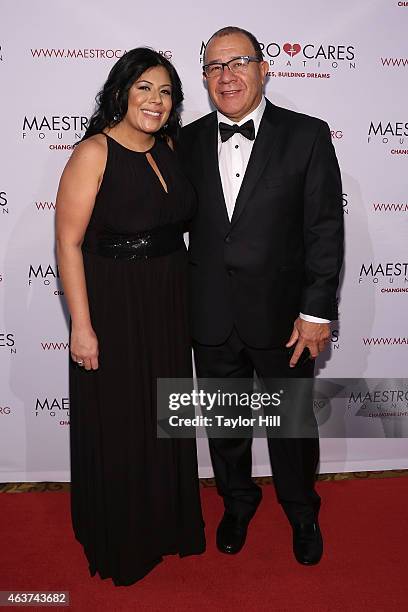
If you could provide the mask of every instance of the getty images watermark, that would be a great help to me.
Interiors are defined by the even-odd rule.
[[[157,379],[157,395],[158,437],[170,437],[187,438],[196,436],[203,437],[225,438],[260,437],[314,437],[318,434],[312,408],[312,379],[285,381],[278,380],[258,382],[258,387],[254,389],[254,379],[199,379],[194,386],[192,379]]]
[[[202,389],[194,389],[189,392],[174,392],[169,394],[169,411],[178,411],[182,408],[201,408],[202,411],[211,412],[228,409],[228,414],[233,407],[240,413],[240,409],[249,409],[254,412],[264,408],[280,406],[283,390],[270,394],[266,392],[226,392],[219,389],[215,392],[209,392]],[[210,428],[214,426],[235,429],[239,427],[252,427],[256,425],[270,427],[280,427],[280,414],[266,415],[259,414],[255,417],[251,416],[245,417],[241,413],[235,416],[223,413],[212,416],[202,414],[191,417],[174,414],[169,416],[169,424],[173,427],[203,427]]]
[[[297,438],[323,437],[332,438],[408,438],[408,379],[324,378],[277,378],[257,380],[249,379],[169,379],[162,378],[157,380],[157,438],[193,438],[198,437],[231,438],[260,437]]]

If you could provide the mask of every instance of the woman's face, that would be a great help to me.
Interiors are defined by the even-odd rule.
[[[172,106],[172,89],[170,77],[166,69],[161,66],[156,66],[145,71],[130,88],[128,99],[128,109],[123,121],[129,124],[132,128],[145,133],[155,133],[167,122]]]

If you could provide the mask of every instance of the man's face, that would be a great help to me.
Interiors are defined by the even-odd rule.
[[[219,76],[212,78],[206,78],[210,98],[218,110],[233,121],[238,122],[258,106],[262,97],[264,80],[268,69],[268,64],[264,61],[259,63],[255,62],[250,62],[246,73],[234,74],[226,66]],[[250,40],[244,34],[236,33],[214,38],[208,43],[205,54],[205,64],[217,61],[226,62],[235,57],[248,55],[255,56],[255,51]]]

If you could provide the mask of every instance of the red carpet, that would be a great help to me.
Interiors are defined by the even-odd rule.
[[[291,531],[276,501],[273,486],[263,486],[264,499],[251,525],[245,549],[238,556],[228,557],[217,552],[214,542],[215,529],[221,513],[221,504],[214,488],[201,489],[207,530],[207,553],[199,557],[184,558],[168,557],[143,581],[131,587],[114,587],[111,582],[90,577],[80,545],[72,537],[69,513],[69,496],[64,493],[25,493],[0,495],[1,528],[0,590],[69,590],[72,610],[113,611],[212,610],[218,612],[233,610],[334,612],[339,611],[399,612],[407,609],[408,589],[406,576],[408,537],[408,478],[353,480],[317,483],[323,502],[320,522],[325,539],[325,554],[321,563],[314,567],[304,567],[297,564],[291,552]]]

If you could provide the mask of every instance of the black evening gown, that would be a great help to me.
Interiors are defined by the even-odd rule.
[[[144,153],[131,151],[107,135],[108,154],[106,168],[82,247],[92,325],[99,341],[99,370],[86,371],[70,361],[71,514],[75,536],[83,546],[91,575],[99,574],[101,578],[111,578],[116,585],[129,585],[143,577],[168,554],[190,555],[205,552],[205,540],[200,501],[195,439],[156,439],[156,377],[192,377],[192,371],[187,302],[187,254],[184,245],[171,254],[143,259],[120,260],[100,255],[97,246],[101,236],[135,234],[170,224],[183,224],[193,215],[195,203],[194,193],[178,164],[176,154],[158,138],[150,151],[167,185],[167,194]]]

